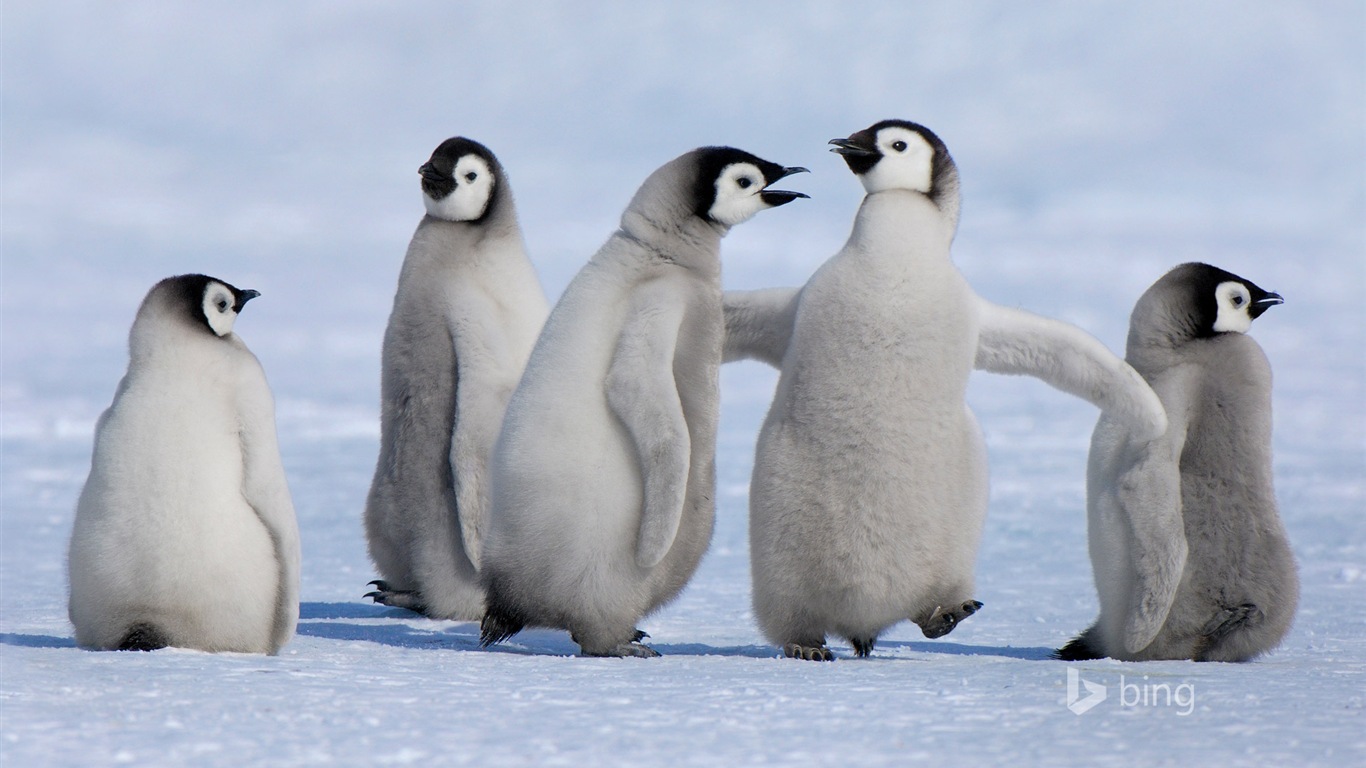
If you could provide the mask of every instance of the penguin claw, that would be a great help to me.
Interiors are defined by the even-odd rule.
[[[825,644],[814,645],[804,645],[800,643],[794,642],[783,645],[783,650],[785,657],[811,661],[832,661],[836,658]]]
[[[370,598],[377,604],[406,609],[426,616],[426,606],[419,592],[415,590],[400,590],[392,589],[388,583],[382,580],[371,581],[369,585],[378,587],[377,590],[366,593],[363,598]]]
[[[850,638],[850,642],[855,652],[856,657],[861,658],[866,658],[872,654],[877,638],[875,636],[866,638]]]

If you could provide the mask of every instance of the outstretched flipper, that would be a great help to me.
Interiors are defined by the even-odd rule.
[[[723,362],[753,359],[780,368],[790,342],[801,292],[801,288],[770,288],[750,291],[726,291],[722,297],[726,331],[723,352]]]
[[[1020,310],[994,304],[978,297],[980,328],[975,364],[977,369],[996,373],[1033,376],[1060,390],[1091,402],[1124,423],[1139,441],[1153,440],[1167,430],[1167,418],[1161,402],[1140,374],[1091,335],[1073,325]]]
[[[606,393],[609,406],[632,438],[643,477],[644,500],[636,552],[636,565],[647,570],[657,565],[671,549],[682,518],[691,451],[690,436],[673,372],[677,337],[682,321],[682,308],[664,283],[639,290],[620,338],[606,377]]]
[[[374,586],[376,590],[366,593],[363,597],[371,599],[377,604],[406,609],[422,615],[428,615],[426,605],[418,591],[414,590],[398,590],[393,588],[386,582],[382,580],[376,580],[369,583],[369,586]]]

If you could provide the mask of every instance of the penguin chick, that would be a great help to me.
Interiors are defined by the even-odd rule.
[[[544,294],[526,252],[507,175],[491,150],[477,142],[459,136],[442,142],[419,171],[426,210],[406,253],[383,343],[381,448],[364,515],[369,551],[382,577],[367,596],[379,603],[406,608],[436,618],[477,621],[484,613],[483,591],[477,580],[481,540],[488,512],[488,464],[506,406],[549,309]]]
[[[78,502],[69,551],[69,613],[80,647],[95,650],[150,650],[170,646],[207,650],[274,654],[292,637],[297,623],[300,551],[297,524],[277,445],[272,395],[259,362],[232,330],[237,314],[259,292],[239,289],[217,278],[193,274],[168,278],[155,285],[142,303],[130,332],[130,364],[111,405],[97,422],[91,471]]]
[[[1271,371],[1263,350],[1246,332],[1257,317],[1283,299],[1234,274],[1206,264],[1190,263],[1173,268],[1142,295],[1132,312],[1126,359],[1154,387],[1169,416],[1170,430],[1155,442],[1135,438],[1126,426],[1103,414],[1093,434],[1088,465],[1088,540],[1101,611],[1095,624],[1055,654],[1068,661],[1109,656],[1125,660],[1192,659],[1199,661],[1245,661],[1277,647],[1291,626],[1298,599],[1297,570],[1274,496],[1271,442]]]
[[[723,331],[718,247],[729,229],[761,211],[806,195],[769,188],[776,180],[805,169],[784,167],[731,147],[705,147],[684,154],[653,172],[632,199],[617,230],[572,281],[550,315],[508,409],[493,459],[493,503],[481,574],[489,599],[480,637],[485,645],[504,640],[528,625],[568,629],[585,656],[655,656],[635,627],[636,621],[674,598],[689,580],[708,545],[713,527],[718,387]]]
[[[903,619],[916,622],[927,637],[942,637],[982,606],[972,595],[975,558],[987,504],[986,454],[980,430],[964,399],[969,373],[974,369],[1033,376],[1118,414],[1139,433],[1156,437],[1166,426],[1160,403],[1142,378],[1091,336],[1070,325],[992,304],[977,296],[949,259],[959,213],[959,174],[945,144],[924,125],[890,119],[832,143],[867,191],[846,245],[800,288],[728,293],[723,297],[726,326],[725,360],[756,358],[781,367],[775,397],[758,439],[751,489],[751,560],[756,616],[765,635],[793,658],[833,659],[824,641],[830,632],[847,638],[859,656],[869,655],[880,632]]]

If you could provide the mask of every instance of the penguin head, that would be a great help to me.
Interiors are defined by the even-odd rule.
[[[203,320],[210,330],[218,337],[227,337],[232,331],[235,320],[248,301],[259,296],[259,291],[250,289],[242,290],[217,279],[197,275],[192,277],[205,279],[200,298],[199,307]]]
[[[164,279],[153,287],[144,303],[144,307],[155,307],[153,311],[157,316],[175,318],[200,331],[207,331],[220,338],[231,335],[236,318],[247,302],[261,294],[257,291],[240,289],[222,280],[202,274],[185,274]]]
[[[426,211],[433,217],[455,222],[481,222],[494,208],[494,194],[498,185],[501,168],[492,153],[480,143],[461,137],[453,137],[441,143],[433,153],[429,161],[418,168]]]
[[[943,141],[929,129],[919,124],[903,120],[884,120],[844,138],[832,139],[829,143],[836,146],[830,151],[840,154],[869,194],[891,189],[904,189],[925,194],[942,207],[941,200],[957,191],[957,169]]]
[[[743,222],[762,210],[783,205],[795,199],[809,197],[803,193],[769,189],[770,185],[790,175],[808,170],[801,167],[785,167],[731,147],[705,147],[695,151],[697,170],[693,193],[694,213],[703,219],[728,228]]]
[[[1253,321],[1268,309],[1285,301],[1279,294],[1267,291],[1246,279],[1222,269],[1203,263],[1193,262],[1180,265],[1163,276],[1141,297],[1134,311],[1134,323],[1159,310],[1168,322],[1163,334],[1170,342],[1193,338],[1210,338],[1226,333],[1246,333]]]

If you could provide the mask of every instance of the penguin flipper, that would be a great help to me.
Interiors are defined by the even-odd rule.
[[[609,406],[629,434],[636,451],[643,482],[644,498],[636,551],[636,564],[647,569],[657,565],[670,550],[681,522],[691,455],[690,436],[673,372],[676,345],[682,322],[683,307],[667,290],[666,284],[640,289],[623,328],[606,377],[606,393]]]
[[[1154,439],[1167,431],[1167,417],[1161,401],[1141,375],[1098,340],[1078,327],[1021,310],[997,305],[978,297],[978,312],[980,324],[975,363],[977,369],[996,373],[1033,376],[1062,391],[1084,399],[1122,420],[1140,441]]]
[[[723,362],[753,359],[780,368],[792,335],[801,288],[771,288],[751,291],[725,291],[723,297],[723,307],[726,331],[723,352]]]
[[[268,652],[273,655],[293,636],[298,623],[301,549],[298,525],[279,450],[275,424],[273,397],[259,363],[251,356],[252,365],[242,365],[246,381],[241,382],[238,406],[241,419],[240,435],[244,465],[242,488],[243,497],[269,532],[277,562],[278,580],[275,615]]]
[[[1181,492],[1180,461],[1186,431],[1185,412],[1179,393],[1180,383],[1158,382],[1174,423],[1162,438],[1142,444],[1128,443],[1136,458],[1116,479],[1114,496],[1132,538],[1131,552],[1133,579],[1124,629],[1124,643],[1127,653],[1138,653],[1153,641],[1165,623],[1181,581],[1188,552],[1184,523]]]

